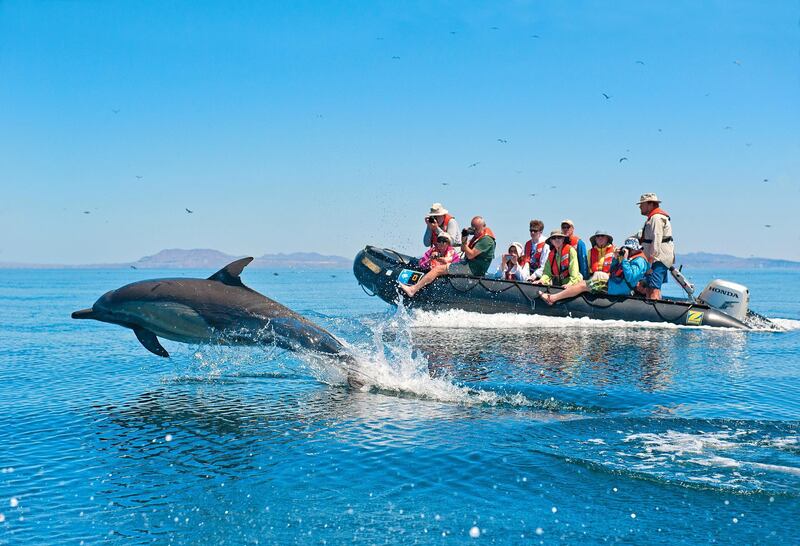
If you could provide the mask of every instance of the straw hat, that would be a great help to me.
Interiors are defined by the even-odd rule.
[[[430,208],[429,213],[425,216],[440,216],[448,214],[448,210],[444,208],[441,203],[433,203]]]
[[[596,231],[594,235],[590,237],[590,241],[592,246],[596,246],[596,237],[603,235],[609,238],[608,244],[612,244],[613,242],[613,238],[607,231],[599,230],[597,231]]]
[[[546,243],[550,244],[552,239],[556,237],[559,237],[566,240],[567,236],[563,234],[560,230],[553,230],[550,235],[546,240]]]
[[[645,193],[640,196],[640,200],[636,204],[638,205],[647,202],[653,202],[660,203],[661,201],[655,193]]]

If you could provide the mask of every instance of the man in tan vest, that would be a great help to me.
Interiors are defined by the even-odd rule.
[[[669,269],[674,265],[675,255],[671,224],[669,215],[660,206],[661,201],[655,193],[645,193],[640,198],[638,204],[641,214],[647,217],[642,232],[641,240],[643,252],[650,265],[650,269],[645,276],[644,280],[645,296],[649,299],[657,300],[661,299],[661,286],[668,281]]]

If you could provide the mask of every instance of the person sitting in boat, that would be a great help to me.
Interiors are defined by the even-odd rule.
[[[667,282],[669,270],[674,264],[675,258],[675,253],[670,216],[660,206],[661,201],[655,193],[647,193],[640,196],[638,204],[641,214],[648,217],[643,227],[641,241],[645,255],[651,266],[644,280],[645,295],[649,299],[657,300],[661,299],[661,285]]]
[[[448,210],[443,207],[441,203],[433,203],[428,213],[425,218],[426,229],[423,238],[423,243],[426,247],[430,247],[434,245],[437,239],[433,236],[446,232],[450,237],[452,245],[454,241],[455,246],[460,246],[460,226],[454,217],[449,214]]]
[[[550,248],[546,243],[546,239],[543,233],[544,225],[541,220],[534,219],[530,221],[529,228],[531,238],[526,242],[524,250],[524,255],[528,260],[530,275],[527,280],[532,281],[538,280],[543,275]]]
[[[589,252],[589,264],[590,280],[598,279],[601,280],[608,280],[610,269],[614,256],[613,237],[605,231],[598,230],[590,239],[592,246]]]
[[[442,232],[437,236],[436,243],[428,249],[419,261],[419,268],[424,271],[428,271],[433,267],[439,265],[447,265],[451,263],[456,263],[460,261],[460,257],[457,251],[452,245],[452,241],[448,233]]]
[[[446,265],[436,265],[420,279],[418,283],[412,286],[398,284],[399,288],[409,297],[414,297],[418,291],[434,281],[438,277],[447,274],[460,274],[476,276],[481,276],[485,275],[493,259],[496,245],[496,239],[492,231],[487,227],[483,217],[477,216],[471,220],[471,227],[462,230],[461,246],[465,259],[459,262]]]
[[[649,267],[638,239],[631,237],[626,240],[620,249],[616,252],[609,269],[609,275],[607,279],[595,278],[580,281],[576,284],[567,287],[559,293],[553,294],[542,292],[539,296],[551,305],[563,299],[574,297],[584,292],[599,293],[606,293],[613,295],[629,296],[633,294],[635,286],[645,275]]]
[[[533,284],[551,286],[572,286],[582,281],[578,264],[578,256],[576,251],[569,242],[569,237],[560,231],[554,230],[547,239],[547,244],[550,245],[550,253],[543,274],[541,278],[533,282]]]
[[[500,263],[494,277],[500,279],[519,281],[527,281],[530,275],[528,260],[524,253],[522,244],[516,242],[512,242],[508,249],[508,253],[503,255]]]
[[[586,246],[583,240],[576,236],[574,233],[575,226],[572,220],[566,219],[561,222],[561,232],[568,237],[570,246],[576,250],[578,258],[578,265],[581,277],[584,279],[589,279],[588,255]]]

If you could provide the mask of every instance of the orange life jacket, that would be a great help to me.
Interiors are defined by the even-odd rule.
[[[479,240],[487,236],[490,237],[496,241],[496,238],[491,229],[487,227],[484,227],[483,231],[480,236],[473,236],[469,242],[468,247],[472,249]]]
[[[535,271],[541,266],[541,259],[543,247],[547,243],[543,241],[537,244],[534,251],[531,239],[525,243],[524,256],[527,259],[531,269]]]
[[[593,273],[600,271],[609,273],[615,250],[614,246],[609,244],[604,249],[600,249],[594,246],[590,251],[590,272]],[[600,250],[604,250],[604,254],[600,256]]]
[[[566,284],[569,278],[570,260],[570,255],[569,251],[573,248],[570,244],[563,244],[561,251],[560,256],[556,256],[556,252],[553,250],[549,253],[548,259],[554,283],[554,285],[559,286]]]
[[[578,237],[574,235],[569,238],[569,244],[577,250],[578,247],[579,237]]]

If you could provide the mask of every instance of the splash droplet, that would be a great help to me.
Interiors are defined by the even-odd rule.
[[[473,526],[469,531],[469,534],[471,538],[476,538],[480,537],[481,532],[479,528],[477,526]]]

